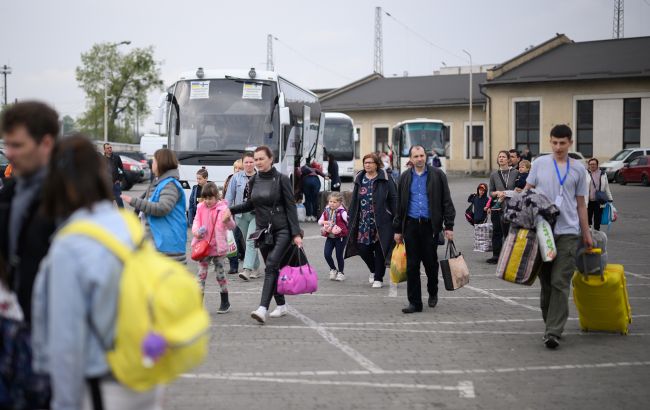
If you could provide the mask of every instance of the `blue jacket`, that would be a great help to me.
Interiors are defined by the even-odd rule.
[[[198,198],[200,197],[202,188],[198,184],[193,186],[191,192],[189,200],[188,215],[188,226],[191,227],[193,223],[196,214],[198,203]]]
[[[225,198],[231,206],[239,205],[243,203],[243,197],[246,186],[249,180],[246,176],[245,171],[239,171],[233,175],[228,186]]]
[[[147,215],[147,219],[150,227],[155,246],[160,252],[176,254],[179,253],[185,253],[186,249],[187,235],[187,228],[185,214],[185,196],[184,191],[178,180],[172,177],[169,177],[159,182],[149,201],[154,203],[159,201],[161,193],[164,189],[166,185],[170,183],[174,184],[179,192],[179,197],[172,209],[167,215],[161,216]]]

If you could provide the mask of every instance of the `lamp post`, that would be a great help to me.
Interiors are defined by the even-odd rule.
[[[469,79],[469,133],[468,131],[469,139],[469,147],[470,177],[473,170],[473,163],[472,165],[473,155],[472,151],[473,145],[473,126],[472,122],[473,100],[473,95],[472,97],[473,90],[472,71],[473,73],[472,58],[471,54],[467,51],[463,49],[462,51],[468,55],[470,64]]]
[[[104,74],[104,143],[108,142],[108,94],[107,90],[108,84],[108,69],[105,69]],[[128,41],[121,41],[123,42],[109,44],[108,47],[112,48],[117,47],[121,45],[128,45],[132,42]]]
[[[0,72],[4,77],[4,104],[6,107],[7,103],[7,94],[8,96],[7,89],[7,75],[12,73],[11,69],[12,68],[7,65],[6,64],[1,67],[0,68]]]

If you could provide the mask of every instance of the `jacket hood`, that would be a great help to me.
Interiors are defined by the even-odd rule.
[[[159,182],[169,177],[172,177],[178,180],[180,179],[180,175],[178,169],[170,169],[161,175],[155,180],[153,185],[156,186],[160,183]]]
[[[223,199],[219,201],[218,201],[215,206],[216,206],[217,210],[222,211],[228,208],[228,201],[224,199]]]

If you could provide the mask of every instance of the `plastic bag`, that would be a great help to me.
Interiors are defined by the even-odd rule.
[[[538,241],[540,254],[544,262],[549,262],[554,260],[557,255],[557,250],[551,226],[545,219],[538,215],[536,218],[536,233]]]
[[[228,250],[227,257],[236,257],[238,254],[238,250],[233,231],[229,230],[227,232],[227,240]]]
[[[390,268],[390,276],[391,282],[396,284],[403,282],[407,280],[407,262],[405,246],[403,243],[398,243],[394,248],[391,259]]]

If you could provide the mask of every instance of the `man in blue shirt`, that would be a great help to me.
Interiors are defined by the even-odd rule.
[[[437,305],[438,278],[437,239],[444,226],[444,234],[447,240],[453,240],[453,229],[455,212],[446,176],[442,170],[426,164],[426,153],[424,147],[415,145],[410,148],[409,154],[413,167],[403,172],[399,178],[398,189],[398,207],[393,223],[396,243],[404,241],[407,255],[407,290],[409,305],[401,311],[405,313],[421,312],[423,308],[421,291],[420,270],[420,263],[424,264],[427,277],[428,305],[433,308]]]

